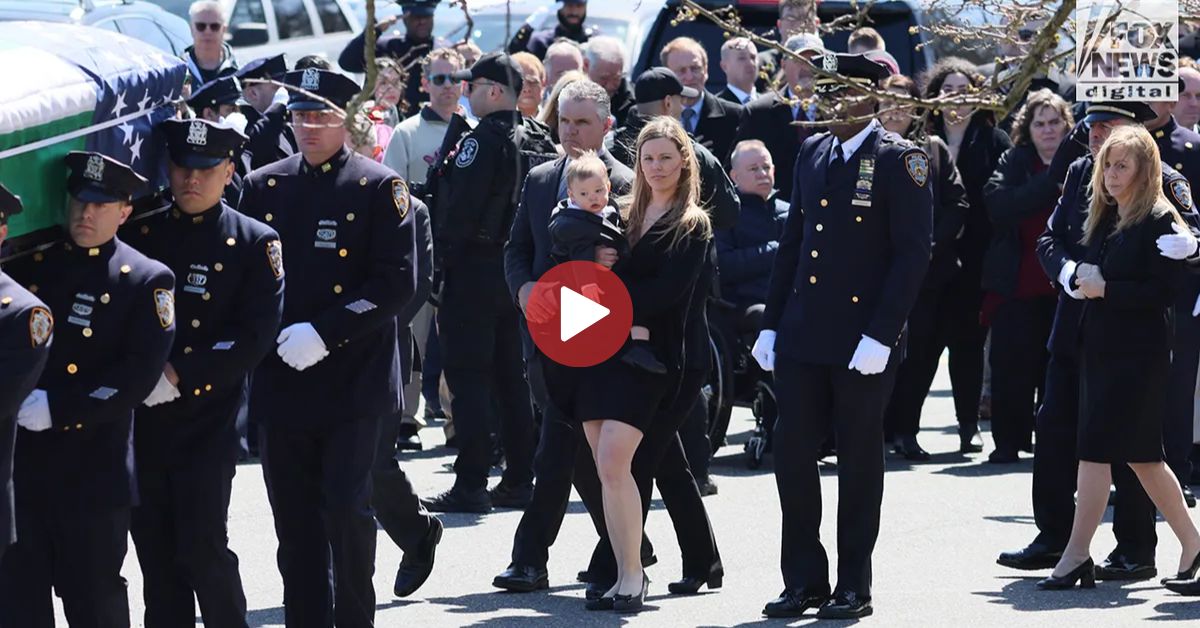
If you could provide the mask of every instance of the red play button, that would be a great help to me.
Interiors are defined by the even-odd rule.
[[[629,295],[622,282],[607,268],[592,262],[566,262],[553,267],[538,280],[530,295],[526,308],[526,320],[532,339],[543,354],[558,363],[573,367],[586,367],[601,363],[616,353],[629,337],[632,320],[632,307]]]

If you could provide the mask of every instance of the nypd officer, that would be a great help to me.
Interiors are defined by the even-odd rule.
[[[12,458],[17,429],[16,417],[21,404],[35,387],[48,357],[50,340],[53,332],[53,319],[48,307],[7,275],[0,271],[0,350],[0,370],[6,383],[0,390],[0,561],[8,545],[16,541],[13,513]],[[22,211],[21,200],[0,183],[0,246],[8,235],[8,219]]]
[[[1089,102],[1082,123],[1062,142],[1048,170],[1052,176],[1065,171],[1061,195],[1037,247],[1043,270],[1061,289],[1048,346],[1050,357],[1047,367],[1044,396],[1036,417],[1036,448],[1033,472],[1033,513],[1039,535],[1024,549],[1000,553],[997,564],[1020,570],[1052,569],[1069,539],[1074,515],[1077,460],[1075,452],[1079,409],[1078,332],[1084,297],[1068,284],[1086,250],[1080,241],[1089,202],[1094,158],[1114,127],[1144,123],[1156,117],[1149,105],[1138,102]],[[1116,491],[1113,513],[1113,530],[1117,545],[1104,562],[1097,566],[1096,578],[1108,580],[1147,580],[1157,575],[1154,559],[1156,536],[1154,506],[1127,465],[1113,465],[1113,481]],[[1197,217],[1187,180],[1170,166],[1163,163],[1163,193],[1189,224],[1195,225]],[[1191,233],[1160,236],[1160,247],[1174,259],[1184,259],[1196,249]]]
[[[232,75],[216,79],[205,84],[192,93],[191,97],[187,101],[188,106],[194,111],[196,117],[212,121],[218,121],[238,110],[237,103],[242,94],[241,85],[238,79]]]
[[[439,0],[399,0],[405,29],[404,36],[381,36],[398,19],[394,17],[378,23],[375,28],[379,36],[376,42],[376,56],[396,59],[399,64],[406,72],[406,85],[404,93],[404,102],[409,112],[416,112],[420,103],[428,101],[429,95],[421,90],[421,60],[434,48],[434,16]],[[346,72],[365,73],[365,31],[349,41],[339,55],[338,64]]]
[[[288,122],[286,103],[277,101],[278,86],[268,81],[279,81],[287,71],[285,56],[281,54],[275,56],[257,59],[244,66],[233,75],[242,83],[242,101],[238,108],[248,121],[244,131],[247,137],[245,151],[250,154],[249,165],[251,171],[292,155],[297,151],[294,134]]]
[[[285,619],[288,626],[370,626],[375,613],[374,571],[376,528],[371,502],[371,473],[381,417],[396,410],[400,396],[400,365],[395,317],[415,291],[414,229],[408,189],[393,171],[348,149],[343,110],[360,88],[352,79],[334,72],[312,68],[286,74],[284,84],[304,90],[292,92],[289,105],[301,153],[252,172],[247,179],[239,210],[277,230],[287,253],[283,265],[288,278],[278,344],[253,373],[249,412],[260,423],[262,462],[279,542],[278,561],[284,584]],[[436,544],[442,527],[430,524],[425,542]]]
[[[282,314],[283,272],[280,240],[272,229],[231,209],[221,199],[221,191],[233,173],[233,160],[246,138],[227,124],[196,120],[168,120],[162,124],[169,151],[169,176],[174,202],[170,209],[131,227],[130,244],[149,256],[166,264],[179,279],[176,314],[181,321],[171,353],[155,390],[136,413],[135,445],[140,503],[133,511],[131,530],[145,582],[145,622],[148,628],[193,625],[197,599],[206,625],[246,626],[246,604],[235,554],[227,548],[227,513],[240,440],[234,421],[243,401],[246,376],[270,349]]]
[[[54,618],[51,589],[61,598],[67,622],[74,626],[130,626],[126,582],[119,573],[125,557],[135,486],[132,425],[135,408],[151,393],[163,370],[175,331],[173,275],[165,266],[141,254],[115,237],[119,226],[130,216],[132,195],[146,182],[126,165],[95,152],[70,152],[66,159],[71,172],[67,184],[70,194],[65,241],[10,266],[11,274],[61,316],[45,370],[19,411],[14,473],[18,539],[0,563],[0,626],[53,626]]]
[[[536,56],[539,60],[544,59],[549,46],[559,39],[567,39],[584,45],[593,33],[584,28],[587,10],[587,0],[557,0],[561,5],[556,14],[557,19],[554,27],[537,30],[528,21],[519,28],[510,41],[507,47],[507,53],[528,52]]]
[[[775,431],[776,451],[789,452],[775,461],[783,518],[781,559],[785,588],[779,598],[765,605],[766,616],[794,617],[815,606],[821,618],[856,618],[871,614],[871,555],[878,535],[883,484],[883,414],[905,346],[905,323],[926,271],[932,247],[932,206],[928,154],[871,121],[832,123],[829,132],[815,135],[803,142],[796,161],[791,209],[772,270],[761,331],[752,353],[763,369],[774,370],[780,413]],[[817,467],[818,451],[830,430],[836,435],[839,459],[838,579],[830,597],[828,559],[819,537],[821,492]],[[857,83],[877,84],[889,71],[863,56],[826,53],[822,66]],[[858,96],[831,119],[859,118],[873,114],[874,102]],[[825,99],[855,97],[830,77],[817,79],[815,88]]]
[[[510,298],[504,276],[503,247],[509,237],[522,180],[529,168],[556,155],[547,137],[524,123],[515,106],[523,84],[520,68],[506,53],[485,54],[472,68],[451,75],[453,79],[467,81],[472,111],[481,117],[478,125],[444,157],[434,213],[435,256],[444,278],[438,322],[444,372],[453,397],[451,402],[459,447],[454,488],[426,502],[429,509],[444,512],[488,512],[495,506],[523,507],[532,497],[533,418],[528,389],[523,378],[519,310]],[[507,465],[499,485],[489,494],[487,484],[492,449],[490,431],[495,425],[501,434]]]

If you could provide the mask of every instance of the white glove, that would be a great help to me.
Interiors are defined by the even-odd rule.
[[[1068,295],[1078,300],[1082,300],[1085,298],[1078,288],[1071,285],[1071,278],[1075,275],[1077,264],[1075,261],[1068,260],[1062,267],[1058,276],[1058,281]]]
[[[164,373],[163,373],[153,390],[143,402],[147,407],[152,407],[173,401],[181,397],[179,389],[169,381]]]
[[[314,365],[329,355],[326,345],[318,333],[309,322],[296,323],[282,330],[277,339],[278,346],[277,353],[284,362],[300,372]]]
[[[40,432],[48,429],[53,425],[46,391],[41,389],[35,389],[23,402],[18,412],[17,421],[20,426],[31,431]]]
[[[278,88],[274,95],[272,99],[272,104],[284,103],[284,104],[288,103],[289,99],[289,90],[281,88]]]
[[[774,330],[765,329],[760,331],[751,351],[752,355],[761,368],[766,371],[773,371],[774,367],[775,355],[774,346],[777,334]]]
[[[848,366],[849,369],[860,371],[864,375],[875,375],[883,372],[890,356],[891,349],[883,345],[870,337],[863,335]]]
[[[1161,236],[1155,241],[1162,256],[1175,260],[1183,260],[1195,255],[1200,244],[1192,233],[1191,230],[1173,222],[1172,227],[1175,233]]]

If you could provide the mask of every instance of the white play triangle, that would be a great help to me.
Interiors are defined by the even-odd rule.
[[[575,291],[565,287],[560,287],[559,301],[560,305],[560,340],[564,343],[605,317],[610,313],[609,309]]]

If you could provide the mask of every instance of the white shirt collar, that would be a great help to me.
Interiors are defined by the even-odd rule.
[[[748,93],[731,84],[727,84],[726,88],[738,98],[742,104],[745,104],[757,96],[756,95],[753,89]]]
[[[842,146],[843,158],[847,163],[850,159],[867,138],[879,125],[878,119],[873,119],[866,126],[855,135],[842,143],[835,135],[833,147]],[[831,150],[830,161],[836,156],[836,152]]]

